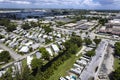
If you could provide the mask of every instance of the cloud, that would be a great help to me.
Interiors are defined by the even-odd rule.
[[[115,9],[120,9],[120,5],[118,4],[120,4],[120,0],[0,0],[0,8],[4,7],[7,8],[8,6],[14,8],[14,7],[17,8],[17,7],[22,8],[72,8],[87,9],[110,9],[108,8]]]
[[[21,4],[31,4],[31,2],[22,0],[0,0],[0,3],[8,3]]]
[[[87,7],[92,8],[93,8],[97,6],[100,6],[99,2],[95,2],[92,0],[43,0],[45,1],[41,0],[36,0],[35,4],[38,5],[42,5],[51,6],[55,5],[55,9],[57,7],[61,7],[65,8],[63,7],[74,8],[89,8]]]
[[[98,0],[98,2],[102,5],[109,5],[114,3],[114,0]]]
[[[93,0],[84,0],[81,4],[84,6],[89,6],[87,7],[93,8],[101,6],[102,5],[98,2],[94,2]]]
[[[120,9],[120,0],[94,0],[100,3],[101,5],[102,6],[96,8],[100,9]]]
[[[5,0],[0,0],[0,2],[3,2]]]

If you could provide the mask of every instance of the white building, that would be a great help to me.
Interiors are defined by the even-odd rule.
[[[54,52],[57,53],[59,52],[59,49],[57,45],[53,44],[51,46]]]
[[[39,20],[32,18],[34,19],[25,19],[25,21],[32,22],[37,22]]]
[[[0,49],[0,53],[4,51],[3,49]]]
[[[28,56],[27,57],[27,64],[30,69],[31,69],[31,62],[33,58],[34,57]]]
[[[28,46],[24,46],[18,51],[20,52],[24,52],[25,53],[29,52],[29,50]]]
[[[47,47],[46,49],[49,53],[52,57],[53,55],[53,53],[50,47]]]

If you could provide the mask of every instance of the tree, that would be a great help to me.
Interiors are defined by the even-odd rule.
[[[86,32],[86,35],[88,35],[88,32]]]
[[[74,32],[72,32],[72,36],[75,36],[77,34]]]
[[[82,40],[81,37],[76,36],[72,36],[74,37],[71,37],[70,42],[77,45],[79,48],[82,44]]]
[[[113,72],[110,74],[110,80],[120,80],[120,67],[118,68]]]
[[[0,39],[4,38],[4,36],[0,34]]]
[[[84,40],[86,44],[87,45],[93,44],[92,43],[92,42],[89,38],[85,38]]]
[[[115,45],[115,55],[120,56],[120,42],[116,42]]]
[[[31,26],[33,27],[37,27],[38,25],[38,23],[36,22],[32,22],[34,21],[30,22]]]
[[[75,45],[73,45],[68,49],[67,53],[72,54],[76,54],[78,49],[78,47],[75,43]]]
[[[31,74],[31,72],[27,65],[24,67],[24,69],[22,73],[22,80],[34,80],[34,78]]]
[[[45,51],[47,50],[43,47],[39,49],[39,52],[42,53],[42,58],[44,58],[46,60],[50,60],[50,55],[48,51]]]
[[[7,31],[11,31],[10,32],[16,29],[17,25],[13,22],[9,22],[11,21],[8,19],[0,19],[0,24],[1,26],[5,26]]]
[[[0,25],[2,26],[6,26],[4,27],[9,26],[7,25],[11,22],[10,21],[9,19],[0,19]]]
[[[46,38],[45,39],[45,43],[48,44],[52,42],[50,39]]]
[[[91,57],[95,55],[95,50],[94,49],[90,51],[89,51],[85,54],[86,56]]]
[[[4,72],[6,73],[2,75],[0,79],[1,80],[13,80],[12,75],[8,70],[7,72]]]
[[[69,41],[67,41],[62,45],[64,45],[66,49],[68,49],[73,45],[75,44],[73,44]]]
[[[42,24],[41,21],[37,21],[39,22],[37,23],[40,28]]]
[[[40,59],[34,58],[31,63],[31,66],[33,70],[36,69],[38,70],[39,69],[43,66],[43,61]]]
[[[96,39],[96,38],[93,40],[96,44],[97,46],[101,41],[101,39]]]
[[[105,25],[105,23],[109,22],[108,21],[108,19],[104,18],[100,18],[99,21],[100,24]]]
[[[26,23],[23,23],[21,27],[25,30],[32,28],[31,27],[29,23],[25,22]]]
[[[61,26],[66,24],[67,23],[60,21],[58,21],[56,22],[58,26]]]
[[[80,34],[82,34],[83,33],[81,29]]]
[[[51,29],[50,26],[45,25],[42,27],[45,31],[46,34],[47,32],[47,34],[53,31],[52,27]]]
[[[16,30],[17,25],[14,23],[8,23],[10,24],[6,27],[7,31],[11,32],[15,30]]]
[[[7,62],[11,59],[10,55],[8,51],[2,51],[0,54],[0,62]]]

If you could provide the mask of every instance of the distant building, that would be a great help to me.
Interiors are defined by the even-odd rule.
[[[72,23],[70,23],[63,26],[68,27],[70,27],[71,28],[76,26],[78,24]]]
[[[37,19],[32,18],[30,19],[25,19],[25,21],[32,22],[37,22],[39,20]]]
[[[106,25],[104,26],[101,28],[100,28],[99,32],[102,33],[106,33],[116,35],[120,35],[120,19],[112,19],[114,20],[110,20],[108,23],[104,24]]]

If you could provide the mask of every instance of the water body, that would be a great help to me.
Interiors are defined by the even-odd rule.
[[[10,12],[4,13],[0,13],[0,18],[6,18],[15,19],[19,19],[32,18],[38,18],[43,17],[48,15],[48,12],[40,11],[23,11],[19,12]]]

